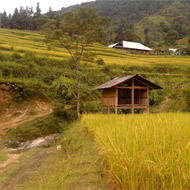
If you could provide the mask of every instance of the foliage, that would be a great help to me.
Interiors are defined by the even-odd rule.
[[[105,157],[108,166],[107,168],[108,172],[112,175],[112,179],[120,185],[122,189],[157,189],[157,187],[164,189],[187,189],[190,187],[189,174],[189,167],[190,161],[189,156],[189,142],[190,134],[189,130],[190,124],[190,119],[189,114],[175,113],[168,113],[166,114],[138,115],[103,115],[99,114],[95,115],[84,115],[82,118],[81,125],[94,135],[96,141],[100,152]]]
[[[100,65],[105,65],[105,63],[103,59],[102,58],[98,58],[96,61],[97,64]]]
[[[100,158],[92,140],[81,127],[80,127],[78,123],[70,126],[68,130],[63,133],[51,149],[47,149],[46,152],[50,153],[48,157],[46,158],[43,157],[43,162],[37,166],[31,167],[24,173],[24,177],[19,181],[17,183],[17,187],[15,188],[22,189],[32,190],[41,189],[55,189],[59,190],[78,189],[94,189],[101,190],[110,189],[106,182],[105,176],[103,176],[103,166],[101,158]],[[62,146],[61,150],[57,152],[56,148],[59,144]],[[40,175],[36,175],[37,172]],[[83,179],[85,175],[85,180]]]
[[[151,0],[146,3],[140,1],[122,0],[118,1],[114,0],[95,0],[97,1],[84,4],[83,2],[82,6],[88,4],[96,8],[98,12],[99,16],[106,16],[110,17],[111,23],[106,28],[112,30],[111,34],[108,30],[107,34],[107,38],[106,43],[117,42],[123,40],[123,34],[126,30],[130,30],[133,24],[134,30],[134,34],[140,36],[141,40],[145,41],[146,34],[144,32],[145,28],[149,30],[149,39],[150,43],[155,45],[161,41],[165,40],[166,33],[170,30],[176,30],[178,33],[180,38],[186,37],[188,28],[190,26],[189,22],[187,22],[190,16],[189,10],[190,4],[188,1],[167,1],[163,0],[159,1],[151,1]],[[62,9],[59,13],[75,8],[75,5],[66,9]]]
[[[182,94],[185,98],[186,110],[189,111],[190,111],[190,89],[183,89]]]
[[[125,40],[135,42],[141,42],[141,38],[136,34],[135,33],[134,29],[129,29],[131,30],[126,30],[124,33],[123,40]]]
[[[186,47],[188,48],[179,48],[176,52],[177,55],[190,55],[190,47]]]
[[[58,118],[53,115],[48,115],[50,116],[47,116],[25,123],[21,125],[16,128],[10,129],[9,130],[6,134],[4,138],[4,143],[8,146],[16,147],[20,142],[24,142],[28,140],[32,140],[36,138],[49,135],[55,133],[59,133],[66,129],[66,125],[62,120]]]
[[[190,13],[189,12],[190,3],[187,1],[167,1],[163,0],[159,1],[152,1],[150,0],[146,3],[138,1],[124,0],[117,1],[113,0],[104,0],[97,0],[94,2],[82,3],[80,6],[83,6],[89,5],[93,7],[97,10],[99,17],[108,16],[111,21],[105,28],[105,39],[104,43],[109,44],[118,41],[125,40],[124,31],[131,31],[131,26],[133,26],[132,35],[134,39],[139,41],[139,35],[143,43],[147,35],[144,31],[144,29],[148,29],[149,33],[149,41],[151,45],[155,45],[161,41],[165,40],[166,33],[170,30],[175,30],[179,33],[179,38],[181,39],[187,36],[190,25],[189,22]],[[38,30],[44,28],[44,25],[48,25],[52,27],[52,23],[58,23],[62,17],[60,15],[64,12],[72,11],[79,7],[79,6],[72,6],[67,8],[63,8],[59,11],[53,11],[49,8],[48,12],[42,15],[41,10],[39,4],[37,4],[35,12],[32,7],[21,7],[19,10],[16,8],[13,14],[7,14],[6,11],[0,14],[0,27],[5,28],[20,29],[29,30],[27,29]]]
[[[163,96],[162,91],[151,91],[150,93],[150,97],[149,102],[150,106],[152,106],[159,105],[163,100]]]
[[[170,32],[169,30],[166,36],[166,42],[167,42],[172,45],[175,45],[173,44],[177,41],[178,37],[178,32],[174,30],[170,30]]]
[[[72,92],[76,92],[75,74],[73,70],[75,66],[64,48],[56,47],[49,49],[49,45],[43,42],[44,35],[36,32],[15,30],[0,29],[0,85],[6,84],[11,88],[11,92],[14,97],[13,101],[20,104],[24,101],[28,101],[32,98],[44,98],[52,102],[54,109],[58,115],[62,115],[62,117],[71,121],[76,118],[75,109],[76,111],[76,100]],[[180,108],[179,103],[175,102],[175,99],[171,98],[170,94],[175,94],[175,89],[184,89],[189,82],[190,60],[188,56],[141,55],[131,55],[119,50],[111,49],[99,44],[93,44],[86,47],[87,55],[91,52],[95,57],[95,62],[90,62],[93,60],[82,60],[80,69],[81,81],[81,112],[84,113],[88,112],[101,111],[100,107],[101,101],[101,92],[89,90],[99,85],[116,77],[132,74],[138,74],[158,84],[164,88],[161,92],[154,91],[150,94],[151,104],[156,105],[155,109],[160,106],[165,105],[162,111],[173,111],[186,110],[185,101],[184,97],[180,96],[182,91],[178,95],[178,102],[182,103]],[[173,104],[172,108],[168,105]],[[166,99],[170,101],[165,102]]]
[[[10,14],[8,15],[5,10],[3,13],[0,13],[0,27],[3,28],[19,29],[24,30],[39,30],[40,26],[46,23],[48,19],[48,15],[51,19],[50,11],[52,12],[52,10],[50,10],[47,12],[47,16],[42,15],[39,3],[37,3],[36,10],[34,13],[33,7],[29,7],[28,5],[25,9],[22,5],[19,10],[16,7],[13,14]]]
[[[55,30],[51,31],[48,24],[46,29],[48,33],[46,36],[47,41],[52,41],[55,43],[57,42],[60,47],[65,48],[69,53],[72,60],[75,65],[76,85],[76,91],[72,90],[72,94],[76,99],[77,109],[77,115],[80,119],[80,111],[81,113],[80,102],[81,97],[80,95],[81,91],[80,86],[80,78],[81,80],[80,71],[80,66],[84,53],[86,47],[95,42],[101,41],[103,37],[103,27],[106,23],[107,19],[99,17],[94,9],[88,6],[80,7],[72,12],[68,12],[64,13],[54,25]],[[57,26],[57,22],[59,23]],[[69,85],[64,85],[67,86]]]

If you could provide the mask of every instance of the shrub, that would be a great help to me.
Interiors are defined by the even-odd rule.
[[[15,59],[21,59],[22,57],[20,54],[15,52],[15,53],[12,54],[12,58]]]
[[[83,61],[90,62],[94,62],[96,57],[97,56],[93,53],[89,52],[85,52],[83,55]]]
[[[10,142],[9,145],[10,146],[15,146],[15,142],[24,142],[28,140],[32,140],[36,138],[49,135],[55,133],[59,133],[66,129],[66,123],[62,120],[58,118],[53,115],[49,115],[42,118],[39,118],[33,121],[28,122],[21,125],[16,128],[12,129],[9,130],[5,136],[4,141],[6,142]]]
[[[150,91],[150,97],[149,102],[150,106],[157,105],[158,105],[162,102],[163,98],[163,95],[161,93],[163,92],[159,91]]]
[[[186,107],[186,111],[190,111],[190,89],[183,89],[182,92],[182,94],[185,100]]]
[[[97,64],[100,65],[105,65],[105,63],[103,59],[102,58],[98,58],[96,61]]]

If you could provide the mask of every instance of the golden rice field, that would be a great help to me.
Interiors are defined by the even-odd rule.
[[[0,29],[0,52],[6,54],[10,50],[21,53],[28,52],[34,53],[39,56],[45,55],[55,59],[68,57],[69,55],[66,50],[60,48],[56,48],[50,49],[49,45],[44,42],[45,37],[43,33],[31,31],[14,30],[10,29]],[[169,56],[142,55],[134,55],[128,54],[122,51],[108,48],[106,46],[99,44],[92,44],[87,49],[94,53],[99,57],[103,58],[106,64],[129,65],[135,65],[140,66],[138,65],[150,66],[160,64],[179,64],[181,65],[186,64],[190,64],[190,60],[189,57]]]
[[[108,167],[108,171],[116,182],[124,189],[136,190],[137,189],[145,190],[162,189],[166,190],[173,189],[177,190],[184,189],[190,189],[190,114],[180,113],[162,113],[164,114],[136,115],[105,115],[101,114],[93,115],[83,115],[81,123],[83,127],[87,128],[89,132],[93,134],[100,152],[105,158]]]

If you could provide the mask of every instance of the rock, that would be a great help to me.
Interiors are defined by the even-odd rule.
[[[58,145],[57,148],[58,151],[60,151],[62,147],[61,145]]]
[[[48,145],[48,143],[52,141],[58,137],[58,134],[54,134],[49,136],[48,136],[35,139],[36,140],[27,141],[19,144],[19,147],[16,149],[12,149],[16,151],[18,150],[22,150],[27,149],[34,148],[46,145]]]

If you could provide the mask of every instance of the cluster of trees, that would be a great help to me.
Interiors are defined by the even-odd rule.
[[[133,41],[141,42],[147,45],[154,45],[155,42],[159,42],[161,41],[165,43],[165,45],[172,44],[174,43],[174,39],[178,40],[183,38],[188,35],[188,31],[190,27],[190,14],[189,10],[190,6],[190,1],[182,1],[178,0],[174,1],[156,0],[142,1],[120,0],[97,0],[93,2],[88,3],[92,6],[95,7],[98,12],[99,16],[106,16],[110,17],[112,22],[109,25],[108,30],[108,34],[112,34],[107,37],[109,42],[124,40],[122,39]],[[153,24],[149,21],[148,17],[152,16],[157,15],[159,19]],[[159,17],[165,18],[165,20],[160,22]],[[139,26],[140,26],[142,30],[139,30]],[[61,11],[64,12],[65,8]],[[154,35],[157,33],[159,35]],[[144,27],[145,29],[143,34]],[[169,38],[172,36],[172,39]]]
[[[97,10],[99,16],[106,16],[110,18],[111,22],[104,27],[105,33],[105,43],[108,44],[119,41],[123,40],[134,41],[143,43],[148,46],[153,46],[155,42],[160,42],[165,44],[163,45],[173,45],[177,40],[188,36],[190,45],[190,14],[189,12],[190,2],[182,1],[167,1],[163,0],[159,1],[155,0],[151,0],[147,2],[143,1],[119,0],[96,0],[95,2],[85,3],[81,5],[84,6],[87,4],[91,6]],[[60,11],[55,12],[50,9],[46,14],[41,14],[41,10],[38,2],[35,10],[33,10],[33,7],[20,8],[19,10],[16,8],[13,14],[7,15],[6,11],[0,14],[0,27],[5,28],[19,29],[30,30],[39,30],[42,25],[48,24],[52,27],[52,23],[58,23],[61,18],[62,13],[72,10],[76,8],[75,6],[64,8]],[[156,25],[152,25],[148,18],[150,16],[155,14],[161,17],[165,18],[165,20]],[[138,23],[144,23],[139,27],[143,30],[139,31]]]
[[[50,7],[49,10],[44,16],[41,12],[40,4],[38,2],[37,4],[35,12],[33,8],[34,7],[29,7],[27,6],[26,8],[22,7],[20,7],[20,9],[15,8],[14,13],[12,14],[7,14],[6,10],[2,13],[0,13],[0,27],[3,28],[19,29],[26,30],[39,30],[40,26],[43,24],[48,22],[48,18],[49,19],[54,17],[55,13]]]

